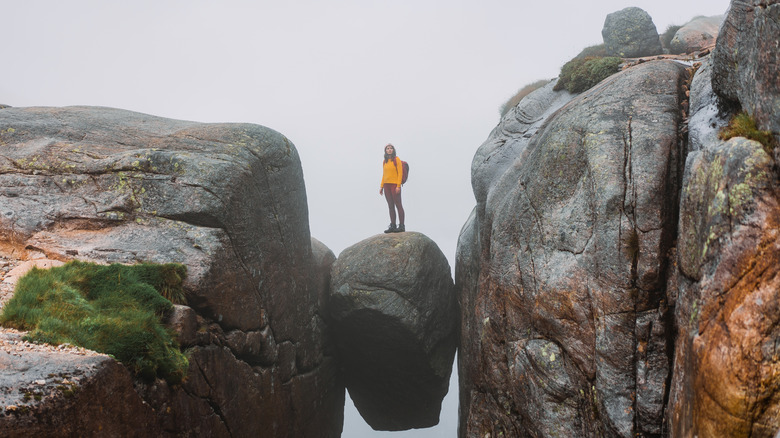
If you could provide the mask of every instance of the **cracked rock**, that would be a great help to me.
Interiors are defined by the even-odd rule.
[[[478,206],[461,233],[458,251],[458,287],[463,311],[459,370],[461,381],[461,434],[471,436],[585,436],[650,436],[660,432],[665,387],[671,367],[667,353],[665,291],[665,256],[674,243],[678,192],[682,173],[682,153],[678,133],[682,84],[688,75],[684,66],[671,61],[650,61],[622,71],[574,98],[546,119],[516,156],[504,158],[488,192],[475,190]],[[490,149],[510,135],[495,129],[484,145]],[[489,174],[489,161],[478,168],[480,176]],[[639,351],[642,345],[652,345],[651,351]],[[650,367],[654,372],[637,372]],[[655,330],[643,329],[651,323]],[[560,97],[548,95],[551,102]]]

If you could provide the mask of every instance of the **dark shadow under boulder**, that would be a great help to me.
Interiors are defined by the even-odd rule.
[[[376,430],[402,430],[435,426],[438,422],[441,403],[447,392],[457,341],[458,309],[448,262],[436,244],[420,233],[401,233],[375,236],[344,250],[332,267],[330,313],[346,386],[358,410],[369,425]]]

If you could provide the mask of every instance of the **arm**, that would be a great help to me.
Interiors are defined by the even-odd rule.
[[[399,157],[395,157],[396,163],[396,193],[400,193],[401,189],[403,174],[403,164]]]
[[[380,182],[380,189],[379,194],[381,195],[383,194],[384,176],[384,163],[383,161],[382,170],[382,178]]]

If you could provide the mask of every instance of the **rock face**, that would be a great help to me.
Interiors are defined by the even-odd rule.
[[[728,114],[721,111],[718,97],[712,89],[712,66],[711,57],[706,57],[698,69],[690,87],[690,96],[688,131],[688,152],[701,150],[708,144],[717,142],[720,128],[728,124]]]
[[[457,342],[457,304],[448,262],[436,244],[420,233],[409,232],[374,236],[345,249],[333,265],[331,283],[330,312],[346,385],[358,411],[375,430],[401,430],[434,426],[438,423],[441,403],[446,394]]]
[[[741,107],[755,118],[759,129],[772,131],[776,143],[780,142],[780,118],[777,113],[780,106],[780,82],[777,75],[780,62],[780,51],[777,46],[780,39],[780,0],[748,0],[738,2],[732,1],[718,37],[718,42],[713,53],[713,87],[716,93],[726,100]],[[780,159],[780,148],[776,148],[776,160]]]
[[[723,15],[709,17],[701,17],[694,19],[677,30],[669,45],[671,53],[692,53],[713,46],[718,36],[720,25],[724,19]]]
[[[679,331],[675,352],[675,362],[670,411],[673,436],[691,436],[772,437],[780,426],[780,366],[774,345],[780,340],[780,206],[773,160],[758,143],[741,138],[708,144],[703,150],[690,154],[687,162],[680,215],[678,295],[675,318]]]
[[[780,427],[780,367],[775,346],[780,338],[778,309],[780,304],[780,239],[778,235],[780,216],[777,164],[760,144],[739,137],[723,142],[711,135],[699,135],[696,148],[687,156],[680,211],[675,322],[678,328],[668,414],[672,436],[774,437]],[[713,56],[710,81],[719,94],[737,100],[737,106],[756,112],[756,118],[773,123],[778,119],[777,102],[772,112],[770,105],[777,100],[778,63],[768,66],[754,63],[776,55],[776,49],[768,49],[769,42],[780,39],[776,22],[769,23],[780,11],[776,3],[732,2]],[[702,106],[704,114],[713,114],[710,104]],[[728,62],[737,62],[738,69]]]
[[[608,56],[616,56],[626,58],[654,55],[662,53],[663,49],[655,26],[652,19],[648,13],[637,7],[629,7],[607,15],[602,31],[602,35]]]
[[[455,280],[462,310],[459,368],[461,383],[459,436],[675,436],[775,437],[780,427],[780,368],[776,346],[780,340],[780,193],[777,162],[759,143],[738,137],[725,142],[717,136],[734,108],[764,108],[772,122],[779,119],[772,89],[777,83],[776,50],[767,47],[778,40],[775,2],[733,2],[714,51],[733,58],[704,60],[688,88],[690,68],[654,60],[626,69],[547,115],[519,148],[511,131],[497,128],[475,155],[471,177],[478,203],[459,237]],[[505,157],[491,152],[507,148]],[[504,118],[499,127],[515,122]],[[726,105],[719,96],[731,96]],[[770,56],[765,65],[755,62]]]
[[[670,372],[667,318],[670,312],[665,304],[666,255],[673,244],[676,225],[676,198],[680,178],[682,153],[678,139],[682,85],[688,75],[685,67],[670,61],[645,63],[616,75],[574,99],[548,118],[485,195],[479,192],[476,213],[461,233],[456,274],[462,302],[462,335],[459,371],[461,378],[461,436],[628,436],[659,434],[665,399],[665,384]],[[490,147],[508,136],[496,130],[485,144]],[[485,153],[477,152],[472,169],[484,168]]]
[[[317,290],[302,172],[296,150],[286,138],[270,129],[250,124],[204,124],[166,119],[111,108],[72,107],[68,108],[6,108],[0,111],[0,239],[2,250],[30,256],[41,253],[51,259],[131,263],[140,261],[185,263],[189,271],[184,288],[193,314],[178,308],[175,325],[188,335],[181,340],[189,348],[190,376],[180,387],[168,387],[162,380],[137,387],[146,401],[154,408],[158,423],[168,434],[179,435],[208,431],[213,436],[338,436],[341,430],[343,391],[337,382],[335,360],[324,355],[323,293]]]
[[[155,420],[152,410],[133,389],[130,373],[110,357],[72,348],[53,348],[27,344],[21,340],[21,334],[3,331],[0,335],[0,407],[0,436],[21,438],[35,436],[60,437],[87,436],[163,436],[163,431]]]
[[[487,198],[490,190],[505,171],[518,157],[523,156],[530,140],[548,117],[572,99],[573,95],[566,91],[555,92],[553,89],[557,81],[553,81],[543,87],[531,93],[524,98],[504,116],[483,145],[478,149],[472,162],[472,186],[478,202]]]

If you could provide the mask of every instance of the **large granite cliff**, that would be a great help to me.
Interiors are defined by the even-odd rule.
[[[141,398],[153,418],[144,420],[172,436],[339,436],[342,426],[344,390],[337,376],[337,364],[327,347],[324,313],[330,260],[320,249],[313,253],[301,167],[295,147],[279,133],[253,124],[205,124],[172,120],[110,108],[74,107],[66,108],[0,108],[0,239],[2,252],[21,258],[79,259],[103,263],[178,262],[189,268],[184,285],[189,306],[178,306],[171,319],[191,365],[183,384],[172,386],[160,379],[150,382],[123,380],[102,403],[108,405]],[[35,412],[55,412],[64,400],[53,393],[30,402],[41,408],[6,410],[0,429],[24,436],[37,432],[45,418],[35,418]],[[86,424],[120,420],[86,414],[79,420]],[[12,388],[27,385],[24,371]],[[155,436],[154,429],[141,430],[138,436]],[[83,432],[100,428],[80,427]]]
[[[629,67],[576,97],[544,87],[522,100],[501,122],[475,154],[471,180],[478,203],[460,235],[456,267],[456,286],[461,297],[460,392],[460,436],[625,436],[773,436],[780,427],[780,365],[775,346],[780,338],[777,308],[780,304],[779,173],[771,148],[746,138],[719,139],[717,134],[732,114],[743,109],[755,117],[759,128],[777,133],[777,49],[780,33],[776,21],[780,7],[777,1],[732,2],[713,54],[690,63],[656,59]]]

